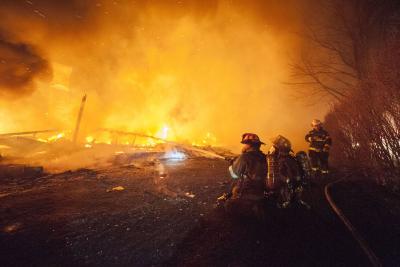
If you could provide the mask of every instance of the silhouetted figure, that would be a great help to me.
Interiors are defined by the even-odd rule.
[[[309,155],[311,166],[314,176],[316,176],[319,170],[323,174],[328,174],[329,172],[328,160],[329,156],[329,152],[332,141],[327,131],[323,129],[322,124],[320,120],[314,119],[311,125],[314,128],[305,136],[305,140],[309,143]]]
[[[218,199],[224,198],[226,200],[225,204],[225,208],[228,213],[241,216],[256,216],[263,220],[264,214],[263,204],[265,187],[265,180],[267,173],[266,155],[260,150],[260,147],[263,143],[256,134],[250,133],[243,134],[241,143],[244,144],[241,155],[234,160],[229,168],[229,171],[233,180],[233,183],[231,192],[222,196]]]
[[[280,135],[279,135],[272,140],[272,146],[268,153],[268,186],[278,204],[279,207],[286,208],[294,204],[298,204],[307,208],[311,207],[301,199],[302,195],[305,175],[302,163],[293,153],[290,141],[286,138]]]

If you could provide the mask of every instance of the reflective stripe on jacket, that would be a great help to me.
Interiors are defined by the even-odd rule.
[[[267,165],[266,158],[265,154],[258,150],[252,150],[243,153],[234,161],[230,169],[232,177],[237,176],[238,183],[237,181],[236,187],[237,197],[241,197],[245,195],[252,195],[256,196],[263,197],[265,186],[265,181],[267,174]]]
[[[327,131],[323,129],[317,130],[313,129],[305,136],[305,140],[310,143],[309,150],[314,150],[312,151],[320,152],[324,150],[324,147],[328,149],[332,143],[332,141]]]

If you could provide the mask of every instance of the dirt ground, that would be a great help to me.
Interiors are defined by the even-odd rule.
[[[214,201],[218,195],[226,189],[226,161],[201,159],[188,159],[182,162],[165,162],[168,188],[183,195],[176,198],[166,196],[154,182],[160,176],[157,168],[150,163],[146,166],[119,166],[102,170],[82,170],[34,179],[4,180],[0,187],[2,195],[0,208],[1,224],[1,264],[20,266],[34,265],[38,266],[100,265],[127,265],[140,266],[160,264],[171,257],[177,246],[184,238],[212,208]],[[116,186],[121,186],[125,189],[121,191],[109,191]],[[185,193],[195,196],[190,198]]]
[[[294,208],[281,210],[271,206],[267,207],[268,220],[263,224],[252,221],[235,220],[227,216],[220,210],[214,208],[215,199],[229,187],[227,170],[228,161],[203,158],[193,158],[181,161],[145,162],[138,165],[124,165],[92,170],[85,169],[37,178],[3,179],[0,185],[0,230],[0,261],[2,266],[202,266],[369,266],[365,257],[347,231],[328,207],[324,199],[321,185],[307,190],[305,199],[313,206],[312,210]]]

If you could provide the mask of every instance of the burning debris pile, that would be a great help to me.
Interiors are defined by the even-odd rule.
[[[84,143],[76,143],[68,137],[71,135],[68,131],[63,132],[59,132],[51,130],[45,131],[37,131],[18,133],[13,133],[0,135],[0,152],[2,164],[22,164],[39,166],[43,166],[44,170],[51,173],[82,168],[103,168],[118,165],[140,165],[162,161],[181,161],[191,158],[203,157],[204,158],[216,158],[223,159],[227,156],[232,156],[231,152],[225,149],[208,146],[203,147],[168,141],[159,137],[135,133],[130,133],[103,129],[98,131],[98,135],[87,136]]]

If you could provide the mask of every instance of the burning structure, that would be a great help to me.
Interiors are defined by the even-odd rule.
[[[285,134],[293,140],[302,140],[301,135],[307,127],[299,128],[289,123],[304,117],[304,123],[323,113],[326,108],[311,107],[303,112],[299,112],[301,104],[294,102],[282,83],[290,74],[286,67],[291,49],[299,45],[300,41],[291,31],[295,31],[299,17],[296,10],[304,6],[293,4],[288,8],[275,4],[264,4],[256,2],[247,6],[240,4],[232,5],[227,1],[203,4],[196,1],[190,1],[182,5],[174,2],[157,1],[153,3],[121,1],[61,1],[57,2],[43,0],[26,2],[3,1],[0,15],[4,18],[0,26],[1,39],[6,42],[2,50],[2,73],[14,73],[19,76],[1,75],[16,83],[1,83],[0,133],[47,129],[74,129],[81,97],[86,93],[88,97],[80,131],[80,143],[92,136],[94,131],[100,128],[139,133],[159,137],[168,136],[168,140],[200,145],[223,145],[238,150],[236,137],[250,128],[264,136],[273,136],[285,129]],[[284,22],[279,17],[284,13],[288,13],[292,19]],[[259,12],[260,7],[268,11],[268,16]],[[17,79],[26,80],[25,84],[17,83]],[[267,107],[261,112],[260,107]]]

